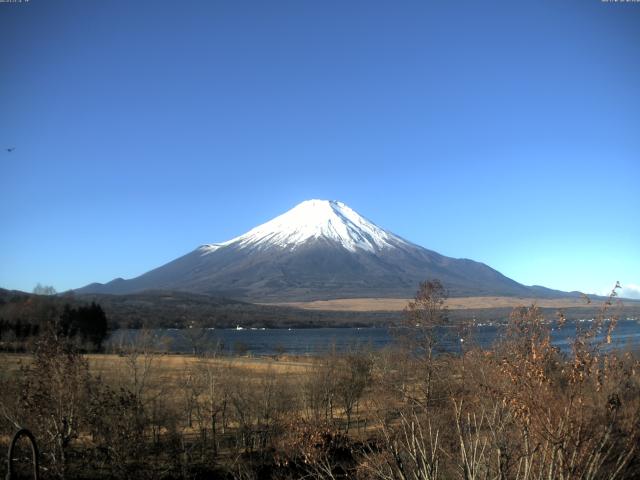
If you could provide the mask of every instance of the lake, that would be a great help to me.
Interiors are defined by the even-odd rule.
[[[214,349],[216,345],[221,345],[222,350],[227,353],[248,354],[261,356],[283,353],[298,355],[316,355],[324,353],[333,348],[339,351],[361,346],[379,349],[394,343],[393,329],[385,328],[314,328],[312,329],[208,329],[200,330],[156,329],[145,331],[121,329],[113,332],[106,345],[108,349],[133,343],[140,343],[142,336],[146,336],[147,342],[155,349],[176,353],[192,353],[194,344],[202,351]],[[441,339],[441,348],[446,351],[459,352],[463,346],[473,344],[488,348],[505,333],[505,325],[483,324],[472,328],[470,337],[463,343],[455,327],[441,328],[438,333]],[[640,322],[635,320],[621,320],[615,328],[611,348],[637,348],[640,343]],[[568,350],[576,330],[576,325],[587,326],[589,321],[571,323],[560,329],[554,328],[552,335],[552,342],[564,351]]]

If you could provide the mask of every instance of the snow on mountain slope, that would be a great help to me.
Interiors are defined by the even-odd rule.
[[[359,249],[374,253],[384,249],[409,244],[405,240],[377,226],[360,215],[342,202],[322,200],[309,200],[301,203],[285,213],[257,227],[242,235],[221,244],[203,245],[200,249],[204,254],[213,252],[224,246],[235,245],[242,248],[249,247],[261,249],[275,246],[292,250],[311,240],[322,238],[334,241],[349,251],[354,252]]]

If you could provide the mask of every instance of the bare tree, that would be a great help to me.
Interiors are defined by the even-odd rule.
[[[363,395],[365,390],[371,384],[371,378],[372,362],[369,356],[364,351],[355,351],[346,355],[342,358],[341,367],[337,373],[337,380],[336,391],[339,402],[343,409],[346,419],[345,431],[348,433],[350,428],[353,414],[358,402]]]
[[[39,283],[33,288],[33,293],[39,295],[54,295],[57,293],[56,289],[52,286],[43,285]]]
[[[211,444],[213,448],[214,455],[217,454],[218,446],[218,434],[220,417],[224,415],[228,401],[228,393],[226,387],[226,378],[229,367],[225,364],[221,364],[218,360],[219,348],[215,348],[207,353],[200,356],[195,366],[195,372],[196,382],[199,386],[199,394],[197,398],[199,418],[201,429],[203,442],[206,446],[207,440],[207,429],[210,428],[211,432]]]
[[[419,364],[419,369],[423,374],[422,382],[424,401],[430,401],[435,370],[434,363],[434,351],[439,339],[439,328],[447,324],[448,320],[445,302],[447,295],[443,286],[438,279],[421,282],[414,298],[407,306],[404,311],[404,324],[400,334],[400,339],[408,350],[410,356],[416,358]]]
[[[138,398],[142,399],[148,388],[151,377],[153,373],[153,367],[156,360],[160,354],[158,351],[157,339],[151,330],[144,329],[133,332],[130,337],[124,336],[120,337],[120,342],[115,348],[116,352],[123,358],[128,375],[119,377],[125,379],[126,387],[135,394]]]
[[[414,409],[410,408],[400,413],[398,421],[393,424],[383,423],[381,427],[381,441],[385,448],[378,450],[365,450],[360,468],[365,473],[367,478],[386,480],[437,480],[443,477],[440,466],[443,460],[443,451],[441,447],[441,438],[438,430],[433,428],[431,422],[418,414]]]
[[[187,341],[191,349],[193,355],[197,355],[201,354],[206,344],[206,336],[207,330],[203,326],[198,323],[194,321],[190,321],[186,327],[181,330],[182,335]]]
[[[323,421],[333,421],[337,392],[337,387],[338,371],[340,367],[338,357],[334,350],[328,353],[317,362],[306,377],[303,386],[303,391],[304,403],[310,417],[316,422]]]

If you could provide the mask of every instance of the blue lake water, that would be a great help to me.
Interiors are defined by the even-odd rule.
[[[383,348],[392,344],[396,337],[392,329],[384,328],[315,328],[313,329],[207,329],[203,331],[193,331],[173,329],[154,329],[145,333],[153,348],[176,353],[192,353],[194,343],[200,351],[212,350],[217,346],[227,353],[233,353],[257,355],[271,355],[281,353],[300,355],[316,355],[324,353],[334,348],[338,351],[344,351],[356,347]],[[440,347],[446,351],[459,352],[463,346],[472,345],[488,348],[505,333],[505,326],[488,324],[473,327],[465,343],[461,342],[460,335],[455,327],[439,329]],[[636,349],[640,346],[640,323],[635,320],[620,320],[617,325],[613,336],[611,348]],[[576,331],[576,324],[579,328],[588,326],[589,322],[580,323],[576,322],[560,329],[554,328],[552,335],[552,342],[563,350],[568,350]],[[142,331],[122,329],[113,333],[107,343],[107,348],[115,348],[119,345],[141,342]]]

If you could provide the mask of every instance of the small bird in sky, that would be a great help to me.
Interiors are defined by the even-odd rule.
[[[14,151],[15,149],[15,147],[9,147],[11,148],[6,148],[6,151],[10,153]]]

